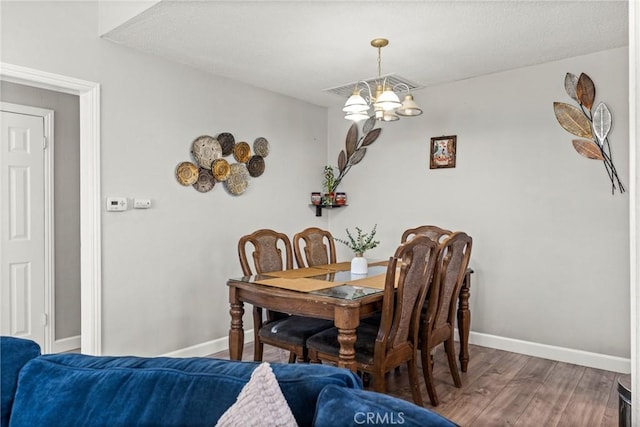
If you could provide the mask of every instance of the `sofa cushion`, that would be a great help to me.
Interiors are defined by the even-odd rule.
[[[295,419],[281,390],[269,363],[264,362],[254,370],[249,381],[243,388],[235,403],[224,413],[218,421],[215,427],[236,427],[240,426],[253,427],[268,426],[291,427],[298,427]]]
[[[37,343],[30,340],[4,336],[0,338],[0,375],[1,379],[0,383],[1,399],[1,427],[8,427],[18,379],[18,375],[23,366],[30,360],[40,355],[40,348]]]
[[[199,358],[97,357],[77,354],[44,355],[27,363],[20,373],[10,427],[59,426],[214,426],[220,417],[235,401],[242,388],[248,381],[258,363]],[[272,368],[299,426],[311,425],[315,411],[316,399],[323,387],[330,384],[346,387],[361,388],[360,380],[349,371],[324,365],[274,364]]]
[[[314,422],[314,427],[340,427],[370,425],[401,425],[405,427],[425,427],[430,426],[453,427],[458,425],[438,414],[427,409],[401,399],[378,393],[362,390],[354,390],[328,385],[320,394],[317,403],[317,410]]]

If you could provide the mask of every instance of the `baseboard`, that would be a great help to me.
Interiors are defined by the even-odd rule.
[[[58,353],[67,352],[71,350],[81,349],[81,335],[76,335],[78,336],[74,336],[57,340],[54,341],[52,347],[52,353]]]
[[[471,331],[469,337],[469,343],[480,346],[538,357],[583,366],[626,374],[631,373],[631,359],[625,358],[543,344],[481,333]],[[161,355],[168,357],[204,357],[228,349],[228,336]],[[253,342],[253,330],[246,330],[245,335],[245,343]],[[456,330],[455,335],[457,340],[458,334]]]
[[[192,346],[180,349],[161,355],[165,357],[201,357],[208,356],[215,353],[226,350],[228,349],[229,345],[228,337],[223,337],[221,338],[209,341]],[[253,329],[244,331],[245,343],[253,342]]]
[[[469,337],[469,343],[481,346],[523,354],[583,366],[626,374],[631,373],[631,360],[626,358],[549,345],[515,339],[480,333],[471,331]],[[457,331],[455,336],[458,336]]]

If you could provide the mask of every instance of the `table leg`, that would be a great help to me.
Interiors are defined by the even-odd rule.
[[[354,346],[356,341],[356,330],[359,324],[359,310],[352,308],[340,307],[336,307],[334,324],[338,329],[338,341],[340,345],[338,366],[350,369],[355,372],[356,371],[355,360],[355,350]]]
[[[469,360],[469,351],[468,347],[470,326],[470,317],[469,302],[472,270],[467,270],[464,278],[459,297],[457,314],[458,320],[458,325],[460,344],[460,352],[459,357],[462,372],[466,372]]]
[[[229,351],[231,360],[242,360],[244,341],[243,319],[244,309],[244,303],[237,298],[234,288],[230,288],[230,309],[231,321],[229,335]]]

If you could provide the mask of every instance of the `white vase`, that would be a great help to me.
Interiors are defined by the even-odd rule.
[[[356,255],[351,261],[351,273],[354,274],[367,274],[368,270],[368,263],[366,259],[361,255],[356,254]]]

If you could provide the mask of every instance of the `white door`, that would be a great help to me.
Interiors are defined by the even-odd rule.
[[[44,163],[44,118],[30,115],[2,111],[0,119],[1,138],[0,157],[0,251],[1,310],[0,325],[2,335],[7,335],[31,339],[40,344],[41,348],[45,350],[45,215],[44,202],[45,198]]]

